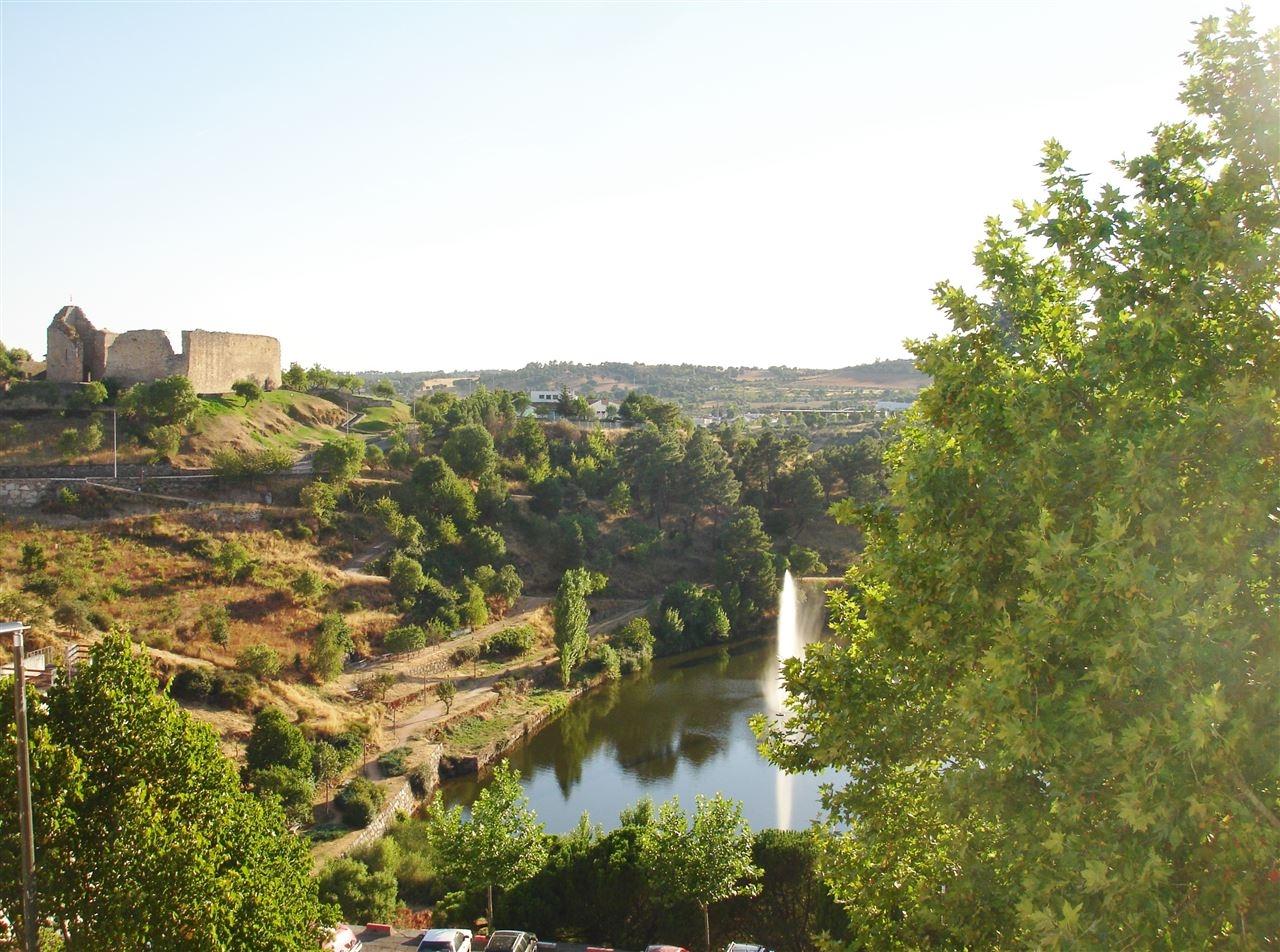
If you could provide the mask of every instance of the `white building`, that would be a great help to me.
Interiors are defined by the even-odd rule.
[[[561,391],[557,390],[550,391],[542,390],[532,390],[528,392],[530,403],[536,406],[544,406],[556,404],[560,399],[561,395]],[[576,397],[576,391],[569,389],[568,394],[571,399]]]

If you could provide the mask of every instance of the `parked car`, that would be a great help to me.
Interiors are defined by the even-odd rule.
[[[323,946],[324,952],[361,952],[363,946],[351,927],[346,925],[340,925],[332,929]]]
[[[726,952],[770,952],[763,946],[758,944],[733,942],[729,944]]]
[[[456,929],[445,929],[431,929],[424,932],[417,947],[419,952],[471,952],[472,946],[472,934],[470,930]]]
[[[491,935],[485,947],[488,952],[537,952],[538,942],[536,935],[527,932],[508,930],[498,930]]]
[[[651,945],[646,948],[645,952],[688,952],[688,950],[682,947],[667,945]]]

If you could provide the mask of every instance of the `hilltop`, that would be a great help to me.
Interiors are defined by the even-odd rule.
[[[533,362],[517,370],[429,371],[394,373],[367,371],[358,375],[367,380],[388,380],[404,398],[440,389],[468,392],[478,386],[516,391],[568,388],[619,400],[632,390],[675,402],[686,412],[732,407],[744,409],[768,407],[824,407],[847,399],[912,394],[929,384],[928,378],[916,370],[911,359],[895,359],[834,369],[723,367],[681,364]]]

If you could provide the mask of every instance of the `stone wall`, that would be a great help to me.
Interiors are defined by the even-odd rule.
[[[181,361],[176,358],[167,334],[161,330],[132,330],[117,335],[106,350],[105,375],[127,385],[155,380],[181,371]]]
[[[272,390],[281,384],[280,343],[274,337],[195,330],[182,332],[183,352],[175,353],[166,332],[159,330],[132,330],[119,334],[95,328],[80,308],[68,304],[55,315],[47,330],[47,380],[60,383],[79,383],[111,377],[126,385],[152,381],[176,374],[186,375],[198,393],[225,393],[239,380],[250,379]]]
[[[236,380],[249,379],[273,389],[280,386],[281,379],[280,341],[270,336],[223,333],[196,330],[183,332],[182,372],[189,378],[194,389],[201,393],[221,393],[229,391]]]
[[[52,492],[54,481],[47,479],[0,479],[0,509],[33,509],[39,506],[48,494]]]

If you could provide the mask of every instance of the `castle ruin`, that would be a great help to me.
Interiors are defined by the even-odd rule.
[[[131,330],[119,334],[95,327],[79,306],[67,305],[55,315],[47,330],[46,379],[60,383],[80,383],[111,378],[125,385],[152,381],[174,375],[186,376],[197,393],[226,393],[239,380],[251,379],[270,390],[281,385],[280,341],[270,336],[202,331],[182,331],[182,352],[175,354],[167,334],[160,330]]]

